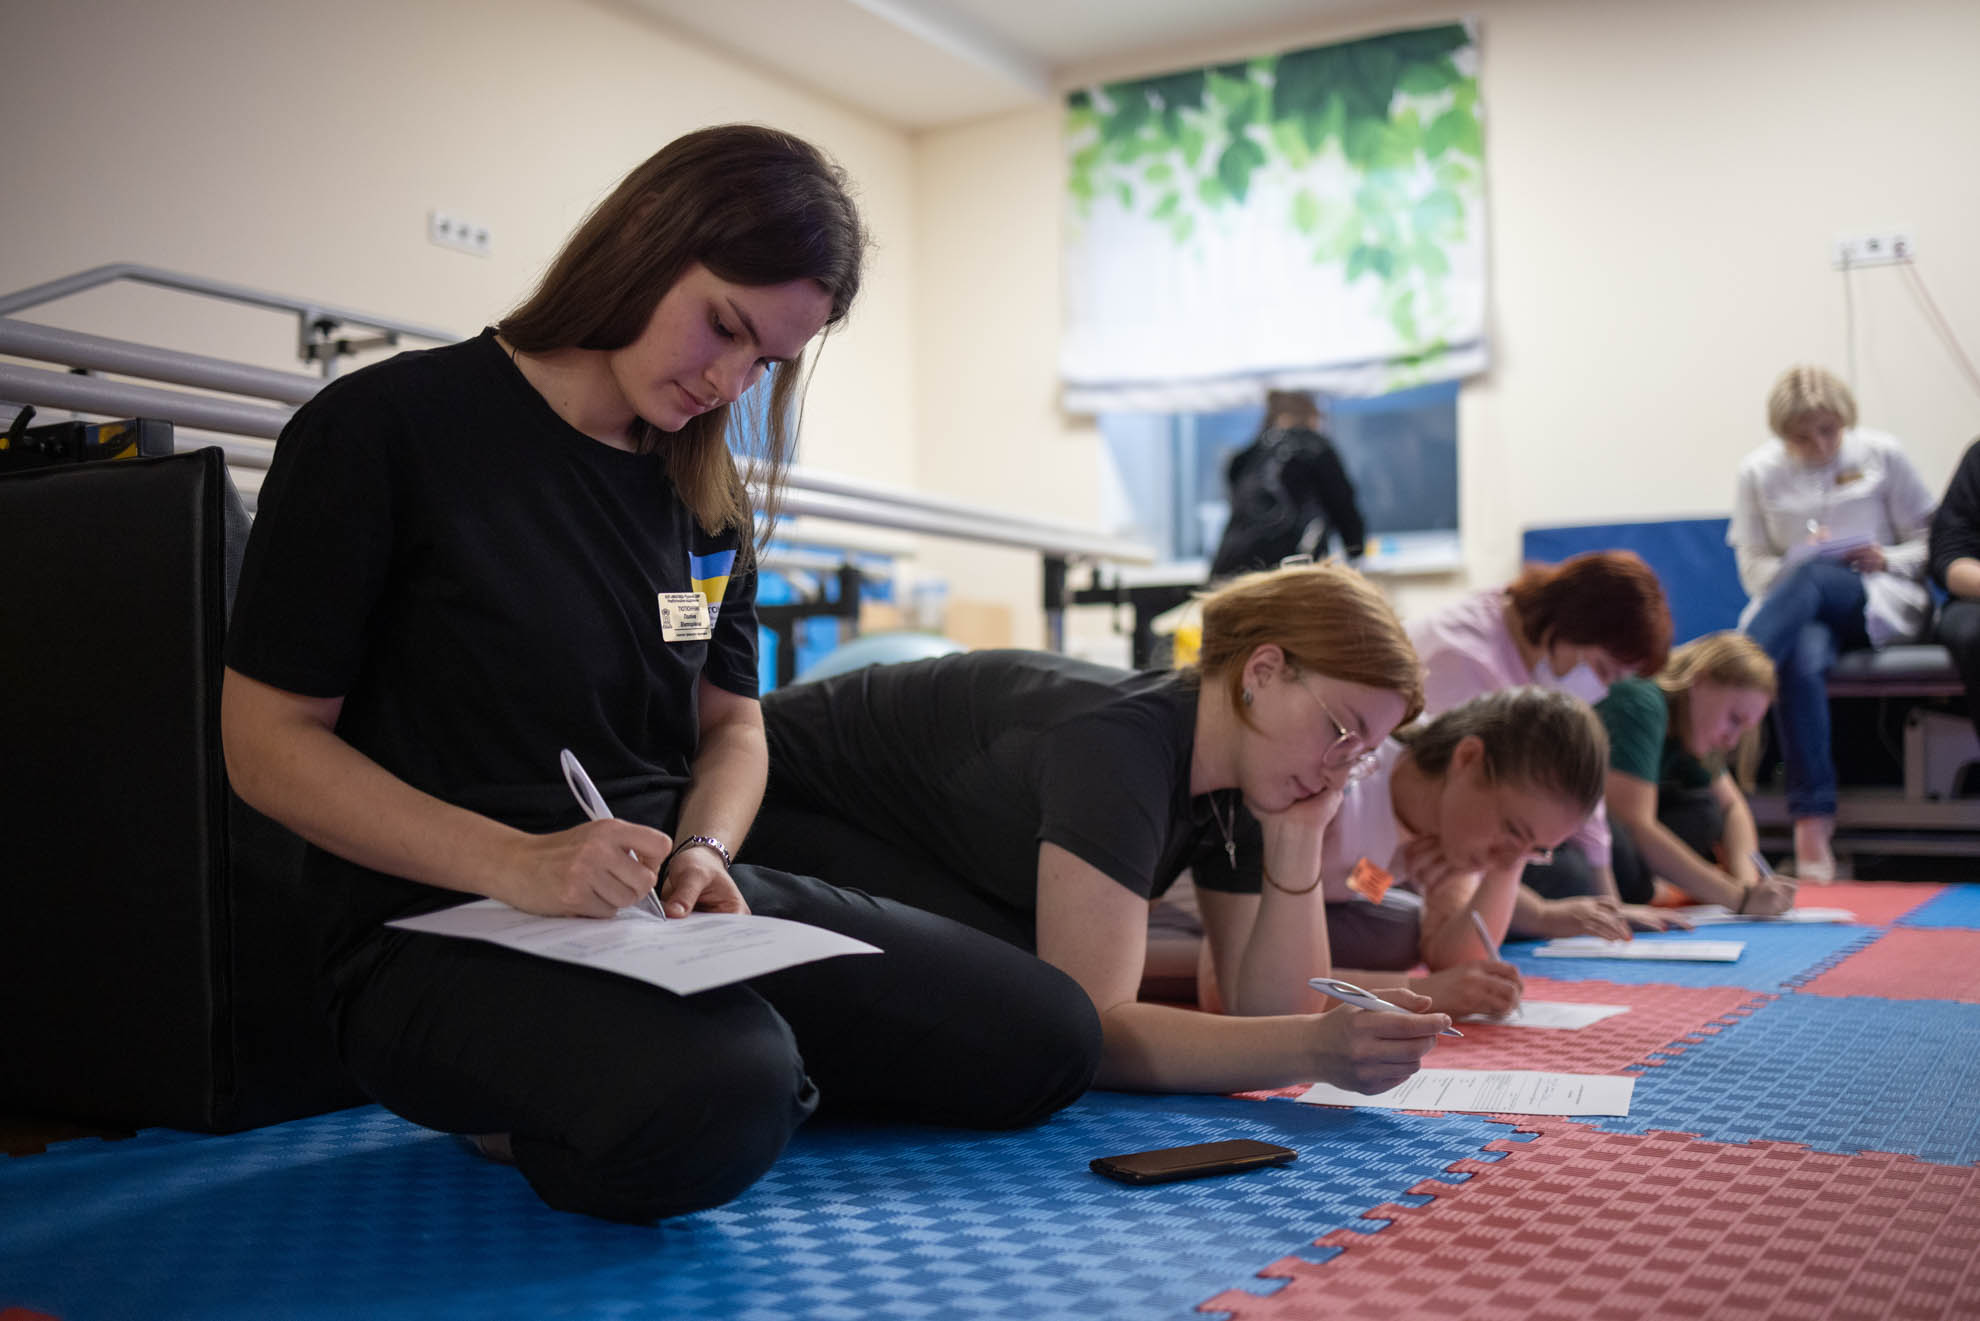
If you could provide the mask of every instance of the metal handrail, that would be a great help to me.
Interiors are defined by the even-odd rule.
[[[787,513],[1037,551],[1048,556],[1144,563],[1155,558],[1147,546],[1076,525],[1058,524],[880,486],[865,486],[850,479],[802,468],[787,483],[782,506]],[[181,390],[0,363],[0,399],[112,416],[147,416],[226,435],[274,440],[295,410],[282,404],[262,404]],[[321,385],[312,378],[15,321],[0,321],[0,351],[168,380],[290,399],[306,385],[312,395]],[[229,462],[245,468],[267,468],[275,446],[248,440],[226,444]]]
[[[298,354],[304,362],[322,361],[325,378],[334,375],[338,356],[368,348],[396,345],[401,335],[442,344],[463,338],[455,332],[361,312],[318,301],[274,293],[135,263],[110,263],[0,296],[0,317],[124,279],[298,315]],[[377,337],[360,341],[338,340],[334,332],[346,325],[379,332]]]

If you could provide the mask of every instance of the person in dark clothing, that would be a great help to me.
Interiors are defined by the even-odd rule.
[[[987,650],[861,670],[777,689],[763,703],[773,770],[763,812],[743,857],[776,866],[805,857],[826,879],[957,918],[1038,955],[1076,978],[1102,1016],[1103,1058],[1097,1085],[1126,1091],[1223,1092],[1322,1080],[1375,1094],[1412,1075],[1448,1020],[1403,987],[1386,994],[1411,1013],[1391,1015],[1328,1007],[1306,981],[1329,966],[1322,883],[1322,838],[1347,786],[1391,731],[1420,707],[1420,669],[1394,612],[1365,578],[1329,563],[1243,575],[1203,600],[1203,646],[1197,666],[1175,674],[1134,673],[1047,653]],[[1150,900],[1169,890],[1192,870],[1225,1016],[1137,1000],[1147,953]]]
[[[788,871],[728,865],[757,809],[768,769],[757,689],[754,510],[726,438],[732,418],[760,442],[772,502],[786,462],[806,347],[845,315],[858,287],[866,239],[840,172],[807,143],[771,129],[728,125],[681,137],[634,170],[579,228],[525,304],[474,340],[385,360],[329,384],[284,428],[264,487],[231,622],[220,716],[228,771],[241,798],[311,841],[308,861],[327,1012],[344,1062],[367,1095],[417,1124],[478,1138],[484,1153],[507,1156],[550,1207],[642,1223],[724,1203],[756,1181],[814,1109],[989,1129],[1036,1122],[1084,1093],[1098,1064],[1099,1022],[1080,986],[1055,969],[967,926]],[[686,997],[602,970],[383,924],[486,896],[535,915],[608,919],[655,894],[674,918],[705,910],[790,918],[865,940],[881,952],[813,962]],[[589,767],[616,818],[585,822],[558,769],[564,746]]]
[[[1365,550],[1365,525],[1353,486],[1331,441],[1319,429],[1323,417],[1312,395],[1296,391],[1271,391],[1268,396],[1265,426],[1256,439],[1233,456],[1225,473],[1231,513],[1211,566],[1211,579],[1218,580],[1244,571],[1269,568],[1298,553],[1324,559],[1331,537],[1338,536],[1346,558],[1359,559]]]
[[[1950,595],[1941,607],[1935,625],[1935,639],[1949,650],[1966,689],[1969,715],[1980,732],[1980,439],[1976,439],[1964,454],[1931,521],[1929,537],[1929,570],[1931,578]]]

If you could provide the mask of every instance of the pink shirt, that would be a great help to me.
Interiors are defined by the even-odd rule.
[[[1406,629],[1425,671],[1425,718],[1433,717],[1474,698],[1508,688],[1532,684],[1534,675],[1522,659],[1505,618],[1506,597],[1502,588],[1475,593],[1431,615],[1407,623]],[[1600,804],[1569,841],[1581,847],[1593,867],[1605,868],[1611,865],[1611,844],[1605,806]]]

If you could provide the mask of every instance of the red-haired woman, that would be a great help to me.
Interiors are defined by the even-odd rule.
[[[1555,565],[1531,565],[1507,587],[1477,593],[1409,624],[1410,637],[1425,666],[1425,715],[1433,716],[1486,693],[1527,684],[1557,689],[1592,704],[1619,678],[1657,673],[1668,656],[1674,630],[1661,583],[1643,559],[1625,550],[1579,554]],[[1610,838],[1605,814],[1600,808],[1550,866],[1528,866],[1513,924],[1519,932],[1538,935],[1594,934],[1627,939],[1632,924],[1658,930],[1671,919],[1651,909],[1621,906],[1610,870]]]

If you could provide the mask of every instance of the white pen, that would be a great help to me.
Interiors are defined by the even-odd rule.
[[[1379,998],[1368,991],[1354,984],[1331,978],[1311,978],[1308,985],[1327,995],[1359,1008],[1380,1012],[1400,1014],[1409,1014],[1414,1012]],[[1439,1035],[1461,1037],[1465,1035],[1454,1028],[1441,1029]]]
[[[596,787],[574,754],[567,748],[560,751],[560,764],[568,786],[588,819],[595,821],[614,818]],[[657,888],[647,891],[642,904],[651,912],[663,920],[668,920],[662,904],[658,897]],[[629,855],[639,862],[637,854],[628,849]]]

